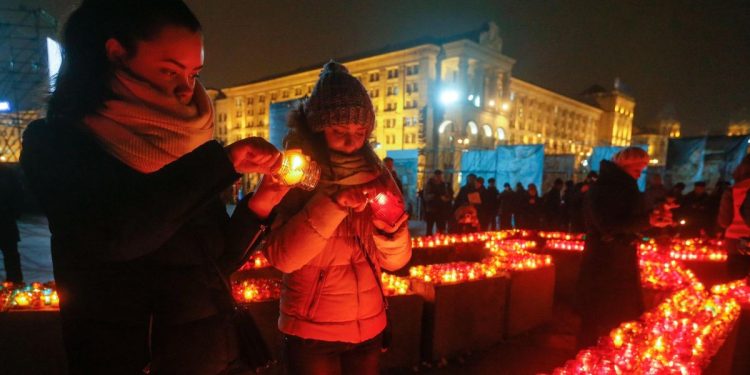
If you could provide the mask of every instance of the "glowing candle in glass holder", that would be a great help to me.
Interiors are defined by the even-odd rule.
[[[368,202],[370,203],[374,217],[383,221],[392,226],[396,224],[398,220],[402,218],[405,213],[405,204],[399,190],[390,173],[386,172],[381,175],[372,186],[372,190],[368,194]]]
[[[314,189],[318,182],[320,177],[320,169],[316,163],[298,149],[291,149],[284,151],[282,164],[276,175],[285,185],[310,190]]]

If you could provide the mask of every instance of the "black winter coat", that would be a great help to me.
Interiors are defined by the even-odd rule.
[[[648,228],[648,213],[645,209],[642,194],[638,189],[636,180],[613,163],[605,160],[601,162],[600,177],[587,193],[584,202],[584,215],[587,229],[586,248],[583,255],[578,288],[578,298],[579,306],[584,316],[594,317],[606,327],[619,324],[624,321],[638,318],[643,311],[637,254],[637,245],[638,233]]]
[[[208,263],[207,255],[215,259],[227,274],[241,266],[242,258],[263,226],[243,201],[239,203],[230,221],[219,193],[230,186],[238,177],[222,146],[214,141],[209,141],[158,171],[148,174],[139,173],[106,152],[98,142],[78,124],[56,123],[39,120],[30,124],[24,134],[21,163],[31,189],[38,199],[49,221],[53,259],[56,270],[61,267],[87,267],[104,262],[123,262],[147,257],[153,262],[178,266],[204,265]]]
[[[18,227],[16,221],[20,215],[23,196],[19,178],[13,170],[5,166],[0,167],[0,245],[5,246],[19,241],[20,239]]]

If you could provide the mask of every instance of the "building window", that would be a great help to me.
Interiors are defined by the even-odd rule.
[[[418,83],[414,82],[412,83],[407,83],[406,87],[406,91],[408,94],[417,93],[418,91]]]
[[[283,90],[282,94],[282,98],[286,99],[287,98],[289,97],[289,91],[287,90]]]
[[[375,98],[379,97],[379,89],[373,89],[375,90],[370,90],[370,92],[369,94],[371,98]]]
[[[386,96],[391,96],[398,95],[399,88],[397,87],[399,86],[389,86],[388,88],[387,86],[387,91]]]
[[[248,105],[252,105],[254,101],[253,98],[254,97],[248,97],[246,100],[246,104]]]
[[[378,72],[374,72],[369,74],[369,82],[375,82],[379,81],[380,77]]]
[[[392,68],[387,71],[387,75],[388,79],[394,79],[399,77],[399,72],[398,68]]]
[[[406,67],[406,74],[407,76],[419,74],[419,65],[412,65]]]
[[[294,93],[295,96],[301,96],[302,94],[302,89],[300,87],[296,87]]]
[[[260,95],[259,98],[258,102],[260,103],[264,103],[265,101],[265,95]]]
[[[384,111],[386,112],[393,111],[397,110],[397,103],[393,102],[391,103],[386,103],[386,107]]]
[[[237,107],[241,107],[242,105],[242,97],[236,97],[235,100],[235,106]]]
[[[270,99],[273,103],[274,100],[275,102],[277,98],[277,94],[276,93],[272,93]]]
[[[312,91],[313,87],[312,85],[307,85],[307,95],[310,95]]]
[[[236,111],[236,118],[241,118],[242,116],[242,111],[240,110],[238,111]]]
[[[248,116],[252,116],[254,113],[254,111],[252,107],[250,107],[249,109],[248,107],[247,114]]]
[[[260,107],[262,108],[259,108],[258,114],[260,115],[264,115],[265,113],[265,107]]]

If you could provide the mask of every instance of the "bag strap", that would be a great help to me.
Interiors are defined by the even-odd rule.
[[[389,305],[383,289],[381,278],[374,263],[369,255],[360,238],[359,235],[355,235],[355,239],[367,262],[374,276],[376,281],[379,288],[383,303],[384,308],[387,312]]]
[[[231,286],[231,283],[219,266],[214,258],[204,250],[203,253],[220,279],[222,284],[230,299],[233,308],[237,309],[239,305],[235,300]],[[261,224],[258,231],[248,243],[243,254],[241,263],[244,264],[251,254],[251,250],[257,242],[260,237],[267,231],[267,226],[262,224]]]

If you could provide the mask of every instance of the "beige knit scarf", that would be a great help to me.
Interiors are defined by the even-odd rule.
[[[150,173],[158,170],[212,139],[213,131],[213,107],[201,83],[196,83],[192,101],[188,104],[182,104],[173,96],[155,89],[151,85],[124,72],[117,71],[111,87],[116,98],[106,101],[104,107],[96,113],[85,117],[83,122],[92,132],[108,152],[132,168],[143,173]]]

